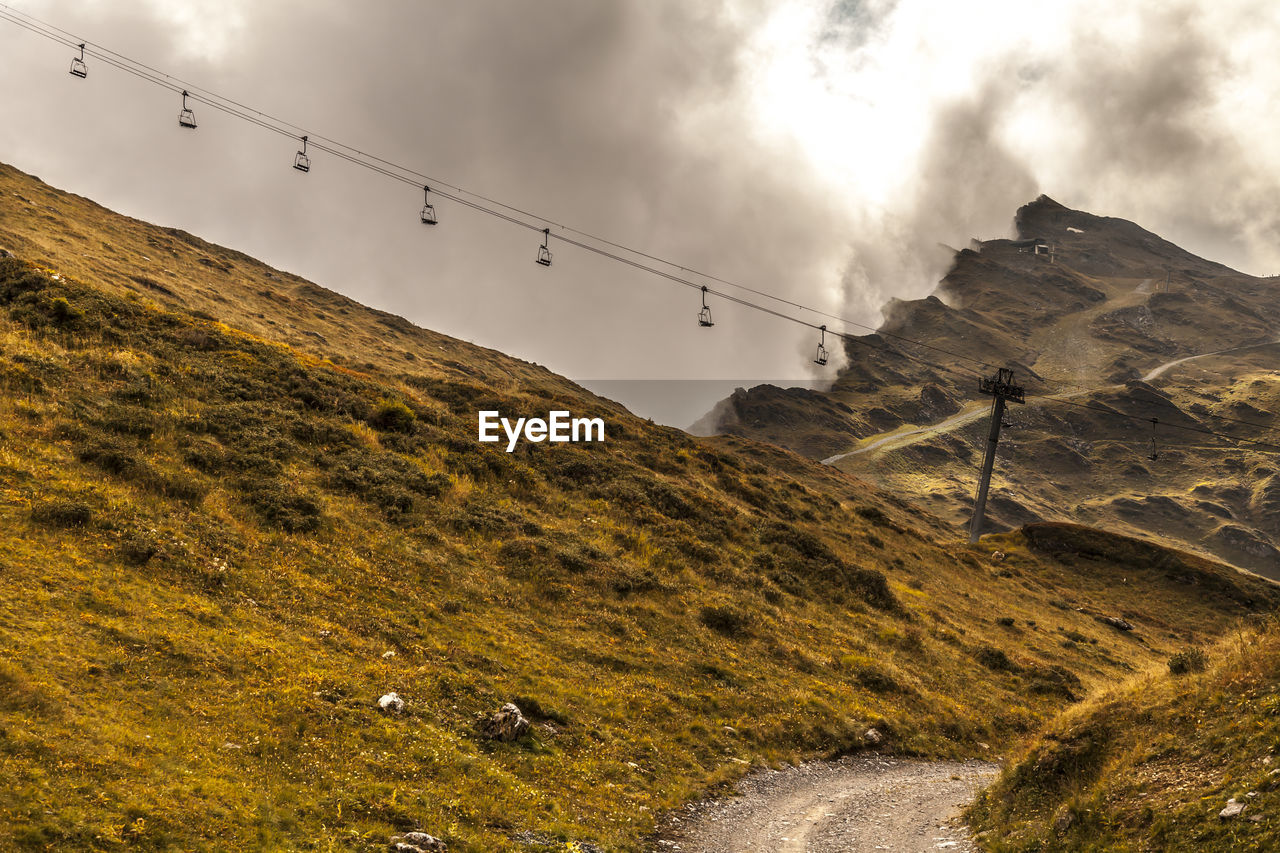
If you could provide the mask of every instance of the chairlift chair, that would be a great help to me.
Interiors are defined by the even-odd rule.
[[[552,255],[549,249],[549,228],[543,228],[544,238],[544,242],[539,248],[536,263],[546,267],[550,267],[552,262]]]
[[[429,200],[429,186],[424,186],[424,206],[421,212],[421,221],[423,224],[436,225],[438,221],[434,207]]]
[[[700,327],[712,327],[714,324],[710,309],[706,302],[708,287],[704,285],[701,289],[702,297],[702,306],[698,315],[698,319]]]
[[[310,159],[306,152],[308,137],[305,135],[300,138],[303,144],[302,149],[297,152],[293,164],[293,168],[299,171],[306,173],[310,171]]]
[[[79,58],[73,57],[70,67],[69,73],[74,76],[83,79],[87,77],[87,67],[84,61],[84,51],[86,45],[83,43],[79,45],[80,54]]]
[[[1150,442],[1150,449],[1148,457],[1152,462],[1158,460],[1159,454],[1156,441],[1156,427],[1158,423],[1158,418],[1151,418],[1152,430],[1152,434]]]
[[[820,326],[820,342],[817,348],[814,360],[815,363],[821,366],[825,366],[828,362],[829,354],[825,347],[825,339],[826,325]]]
[[[190,129],[195,129],[197,125],[193,111],[187,106],[188,92],[184,90],[182,93],[183,101],[183,106],[178,118],[180,127]]]

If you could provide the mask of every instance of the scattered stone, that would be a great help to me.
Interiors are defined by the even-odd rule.
[[[390,840],[390,849],[399,853],[439,853],[448,849],[446,843],[426,833],[418,831],[413,831],[401,835],[393,836]]]
[[[884,739],[883,734],[873,727],[866,730],[863,734],[863,740],[868,744],[872,746],[876,746],[882,743]]]
[[[524,735],[528,731],[530,724],[516,705],[512,703],[506,703],[501,709],[488,715],[480,714],[478,722],[480,730],[483,734],[493,739],[504,741],[513,741]]]
[[[382,654],[382,659],[388,659],[396,657],[396,652],[393,650],[388,650]]]
[[[554,846],[558,843],[556,839],[527,830],[523,830],[515,833],[511,836],[511,840],[523,845]]]
[[[386,713],[399,714],[403,712],[405,707],[405,701],[395,692],[391,692],[382,696],[378,701],[379,708]]]
[[[1227,802],[1226,806],[1219,812],[1219,818],[1224,820],[1233,818],[1238,816],[1245,810],[1246,806],[1244,803],[1237,802],[1235,798],[1230,798]]]
[[[998,562],[1003,561],[1006,557],[1005,552],[997,550],[997,551],[992,552],[991,557],[992,560]]]
[[[1133,630],[1133,626],[1122,618],[1114,616],[1098,616],[1097,619],[1101,622],[1122,631],[1129,631]]]
[[[1245,794],[1246,797],[1251,799],[1258,796],[1258,791],[1250,791]]]

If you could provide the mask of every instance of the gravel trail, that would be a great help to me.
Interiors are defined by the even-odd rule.
[[[670,819],[653,850],[686,853],[857,853],[864,851],[892,851],[896,853],[931,853],[938,851],[977,852],[966,828],[955,820],[961,808],[997,773],[998,765],[982,762],[923,762],[862,754],[830,762],[817,762],[779,771],[755,771],[737,785],[738,796],[691,805]]]

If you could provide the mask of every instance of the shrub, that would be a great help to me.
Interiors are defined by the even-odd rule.
[[[1171,674],[1178,675],[1204,671],[1207,665],[1207,656],[1201,648],[1191,648],[1176,653],[1168,659],[1168,667]]]
[[[84,316],[82,311],[73,306],[65,297],[58,296],[49,301],[49,314],[56,325],[67,327],[72,326]]]
[[[321,515],[320,503],[313,495],[281,482],[276,481],[256,484],[245,484],[246,500],[262,520],[288,533],[315,531],[319,527]]]
[[[398,400],[384,399],[377,404],[368,419],[369,426],[381,431],[406,433],[412,431],[417,418],[416,414],[402,401]]]
[[[751,623],[751,617],[742,611],[727,605],[725,606],[704,606],[699,613],[699,621],[705,626],[728,637],[739,637],[748,633]]]
[[[146,534],[138,533],[124,537],[118,549],[118,553],[122,560],[129,564],[138,566],[146,564],[159,553],[159,545],[153,536]]]
[[[880,508],[873,506],[866,505],[858,506],[854,511],[861,517],[875,524],[884,524],[889,521],[887,516]]]
[[[880,693],[898,692],[902,690],[901,685],[889,674],[877,668],[867,665],[862,665],[855,668],[854,676],[860,686],[873,692]]]
[[[983,645],[976,649],[973,653],[974,658],[985,667],[994,671],[1015,672],[1020,668],[1010,660],[1004,651],[991,646]]]
[[[77,450],[78,461],[91,464],[108,473],[118,475],[136,473],[145,466],[136,456],[133,449],[117,442],[109,441],[88,443]]]
[[[92,509],[84,502],[77,499],[55,499],[36,503],[32,506],[31,516],[34,521],[53,527],[70,528],[88,526],[92,520]]]

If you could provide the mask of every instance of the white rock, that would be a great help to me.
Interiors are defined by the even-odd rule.
[[[1220,819],[1228,819],[1233,818],[1241,814],[1245,809],[1245,804],[1236,801],[1234,797],[1227,801],[1226,805],[1219,813]]]
[[[378,700],[378,704],[381,710],[385,712],[398,714],[404,711],[405,705],[404,700],[394,691],[384,695]]]
[[[416,850],[422,853],[429,853],[448,850],[445,842],[426,833],[418,831],[414,831],[391,837],[392,849],[408,853]]]

